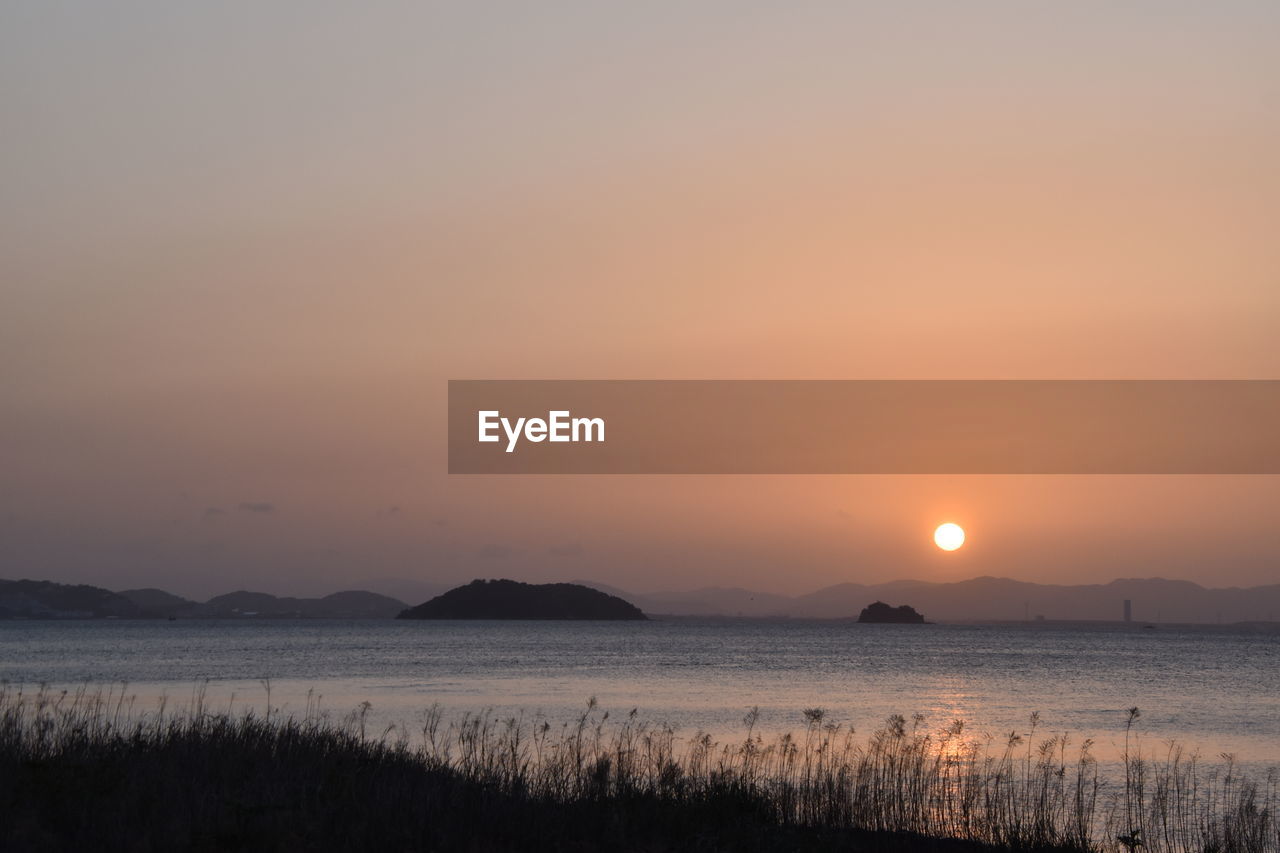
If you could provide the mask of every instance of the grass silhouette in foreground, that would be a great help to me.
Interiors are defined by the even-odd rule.
[[[1276,783],[1270,778],[1263,789],[1234,775],[1232,764],[1209,770],[1171,745],[1159,763],[1141,757],[1126,744],[1124,779],[1107,784],[1084,742],[1069,759],[1065,737],[1041,739],[1012,735],[993,750],[988,740],[968,738],[960,724],[934,733],[897,715],[866,738],[826,721],[823,710],[809,709],[804,732],[767,741],[755,731],[756,713],[747,714],[745,739],[726,746],[703,734],[682,742],[670,727],[648,725],[632,714],[615,724],[591,702],[576,723],[559,726],[484,713],[447,721],[438,707],[427,710],[420,730],[366,731],[368,705],[338,721],[309,704],[303,717],[212,712],[198,690],[188,710],[137,712],[122,692],[28,693],[0,686],[0,849],[545,850],[1019,850],[1278,851]]]

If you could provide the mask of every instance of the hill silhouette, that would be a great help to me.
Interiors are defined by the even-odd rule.
[[[1241,588],[1207,588],[1188,581],[1157,578],[1119,579],[1104,584],[1054,585],[985,576],[957,582],[896,581],[879,584],[840,583],[805,595],[790,596],[730,587],[707,587],[692,590],[637,594],[590,581],[554,585],[587,588],[629,604],[643,613],[677,616],[774,617],[845,619],[854,618],[868,601],[907,600],[933,621],[1023,621],[1040,617],[1050,621],[1122,620],[1124,600],[1130,600],[1133,622],[1170,623],[1262,623],[1280,620],[1280,584]],[[242,591],[221,595],[202,603],[153,588],[113,591],[99,587],[40,580],[0,580],[0,619],[273,618],[394,618],[407,608],[404,599],[362,590],[340,592],[321,598],[297,598]],[[421,594],[407,600],[434,601],[436,582],[387,581]],[[574,617],[536,615],[492,618],[629,618],[609,615]]]
[[[259,592],[237,591],[213,598],[197,608],[193,615],[200,617],[281,618],[392,618],[405,607],[405,603],[393,598],[366,591],[342,591],[318,599],[281,597]]]
[[[192,618],[338,618],[342,619],[393,618],[406,607],[405,602],[376,593],[360,590],[338,592],[321,598],[279,597],[264,593],[239,591],[217,596],[202,604],[155,588],[131,589],[117,593],[100,587],[31,580],[0,580],[0,619],[152,619],[169,617]]]
[[[0,580],[0,618],[41,619],[136,618],[143,618],[148,615],[136,603],[121,595],[102,588],[89,585],[69,585],[48,581],[24,580]]]
[[[145,615],[156,617],[163,616],[190,616],[200,605],[196,602],[157,588],[142,588],[138,589],[121,590],[118,594],[136,604]]]
[[[476,580],[448,591],[418,606],[404,610],[397,618],[404,619],[538,619],[561,620],[643,620],[647,618],[640,609],[620,598],[582,585],[569,583],[531,584],[504,579],[500,580]]]

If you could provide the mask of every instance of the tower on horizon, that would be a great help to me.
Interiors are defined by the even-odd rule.
[[[1127,623],[1132,621],[1132,611],[1131,600],[1125,599],[1123,602],[1123,621]]]

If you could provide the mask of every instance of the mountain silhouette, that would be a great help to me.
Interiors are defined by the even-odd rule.
[[[390,597],[367,591],[349,591],[337,592],[319,599],[279,597],[263,593],[238,591],[213,598],[196,609],[194,616],[280,618],[391,618],[404,609],[405,603]]]
[[[22,580],[16,581],[0,580],[0,619],[21,619],[166,618],[392,618],[405,608],[405,602],[363,590],[338,592],[321,598],[279,597],[264,593],[241,591],[225,594],[200,603],[154,588],[132,589],[118,593],[90,585],[70,585],[47,581]]]
[[[198,602],[181,597],[157,588],[142,588],[119,591],[119,595],[133,602],[146,614],[153,617],[164,616],[190,615],[201,606]]]
[[[47,581],[25,580],[0,580],[0,619],[24,618],[29,619],[70,618],[140,618],[147,615],[136,603],[121,595],[102,588],[89,585],[68,585]]]
[[[1280,584],[1241,588],[1208,588],[1188,581],[1161,579],[1118,579],[1105,584],[1055,585],[984,576],[957,582],[896,581],[880,584],[842,583],[794,597],[730,587],[706,587],[692,590],[638,594],[588,581],[543,586],[584,588],[623,602],[643,613],[674,616],[777,617],[853,619],[870,600],[907,601],[934,621],[1021,621],[1042,617],[1047,620],[1121,621],[1127,599],[1135,622],[1196,623],[1271,622],[1280,619]],[[401,599],[364,590],[345,591],[320,598],[294,598],[244,591],[225,594],[200,603],[152,587],[114,592],[97,586],[64,584],[42,580],[0,580],[0,618],[305,618],[393,618],[408,607]],[[513,618],[635,618],[605,615],[582,617],[533,616]],[[419,590],[431,590],[432,582],[414,582]]]
[[[985,576],[957,582],[931,582],[905,579],[879,584],[842,583],[794,597],[736,589],[708,587],[687,591],[633,594],[614,588],[604,588],[651,614],[686,616],[786,616],[798,618],[853,618],[870,600],[906,600],[934,621],[1023,621],[1041,616],[1048,620],[1122,620],[1124,600],[1131,600],[1133,621],[1198,623],[1280,620],[1280,584],[1243,588],[1207,588],[1192,582],[1159,578],[1119,579],[1103,584],[1068,585],[1042,584]]]

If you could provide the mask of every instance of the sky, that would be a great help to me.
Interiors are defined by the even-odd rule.
[[[1280,582],[1280,481],[1275,477],[658,477],[448,477],[444,398],[448,378],[910,379],[1280,378],[1280,166],[1280,8],[1271,2],[686,3],[68,3],[43,1],[0,5],[0,575],[208,595],[236,588],[318,595],[375,578],[593,580],[640,592],[718,584],[797,594],[842,581],[953,580],[986,574],[1065,584],[1159,575],[1219,586]],[[931,545],[932,528],[949,519],[969,530],[966,547],[946,555]]]

